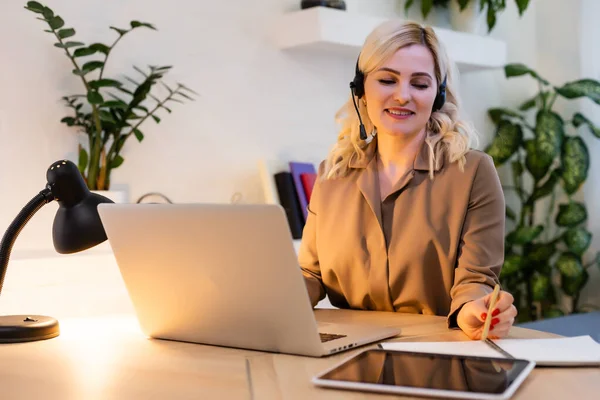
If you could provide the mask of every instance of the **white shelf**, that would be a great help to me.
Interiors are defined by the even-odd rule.
[[[342,53],[356,57],[366,37],[372,30],[387,19],[369,16],[323,7],[315,7],[283,14],[275,24],[274,39],[277,46],[282,49],[308,49],[321,51]],[[436,33],[445,46],[450,57],[457,65],[461,72],[503,67],[506,63],[506,43],[502,41],[485,36],[471,34],[440,28],[434,28]]]

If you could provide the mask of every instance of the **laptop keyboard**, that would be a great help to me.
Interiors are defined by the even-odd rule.
[[[342,338],[348,336],[346,335],[337,334],[323,333],[319,333],[320,337],[322,343],[328,342],[337,339]]]

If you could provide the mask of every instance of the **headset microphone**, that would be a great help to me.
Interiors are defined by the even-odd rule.
[[[360,71],[357,60],[355,71],[355,75],[354,79],[350,83],[350,87],[352,94],[352,98],[355,109],[359,120],[360,138],[362,140],[367,140],[367,133],[360,114],[355,97],[359,99],[364,95],[364,74]]]
[[[350,86],[352,94],[352,98],[355,109],[356,110],[360,125],[359,127],[360,131],[360,139],[362,140],[366,140],[367,138],[366,130],[361,118],[359,110],[355,100],[356,92],[354,85],[354,82],[350,82]]]

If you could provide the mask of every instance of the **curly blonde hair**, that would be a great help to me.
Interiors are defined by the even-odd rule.
[[[469,123],[459,120],[459,100],[454,84],[452,69],[446,52],[432,28],[423,26],[414,22],[388,21],[375,29],[366,39],[361,51],[357,66],[365,77],[371,72],[378,68],[400,48],[416,44],[426,46],[433,56],[435,77],[438,84],[446,77],[446,101],[441,109],[432,113],[426,127],[430,157],[429,174],[432,180],[434,176],[434,165],[444,156],[451,162],[457,162],[462,172],[466,161],[465,155],[469,151],[472,141],[476,139],[476,132]],[[336,120],[341,126],[337,140],[326,159],[321,178],[326,179],[346,176],[349,171],[349,164],[352,159],[364,159],[368,146],[376,146],[376,140],[360,140],[359,123],[351,94],[348,100],[336,115]],[[375,127],[369,117],[364,100],[357,100],[358,107],[362,120],[367,132],[375,132]],[[431,140],[434,136],[440,140]]]

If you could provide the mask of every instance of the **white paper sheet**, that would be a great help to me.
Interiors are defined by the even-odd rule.
[[[537,366],[580,366],[585,365],[600,366],[600,345],[589,336],[546,339],[502,339],[493,341],[499,346],[514,357],[536,361]],[[382,343],[383,349],[433,353],[482,356],[505,357],[484,342],[479,341],[449,342],[388,342]]]

